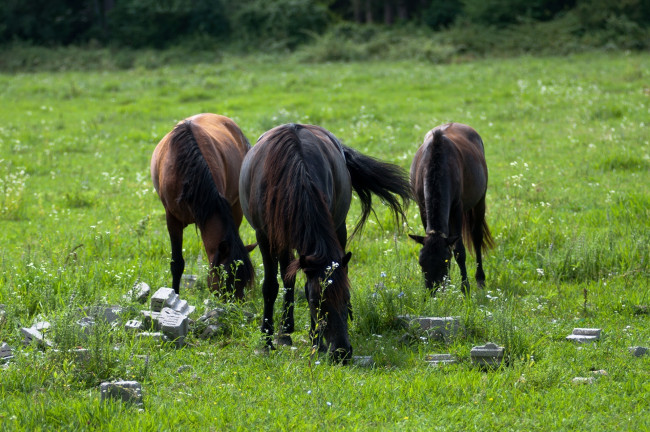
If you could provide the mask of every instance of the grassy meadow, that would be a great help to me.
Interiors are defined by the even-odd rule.
[[[0,340],[14,348],[15,359],[0,367],[0,430],[608,430],[650,430],[650,356],[632,357],[628,346],[650,346],[650,132],[650,54],[596,53],[557,58],[525,57],[441,65],[405,62],[303,64],[292,60],[224,57],[218,62],[116,71],[0,73],[0,304],[4,304]],[[136,338],[123,330],[98,327],[85,341],[74,331],[79,308],[91,305],[127,306],[124,319],[136,318],[143,307],[122,297],[136,282],[144,281],[154,289],[171,284],[170,247],[162,207],[149,178],[149,159],[156,144],[179,120],[202,111],[223,114],[235,120],[253,144],[264,131],[286,122],[315,123],[328,129],[349,146],[407,169],[427,130],[450,120],[469,124],[482,134],[489,171],[487,217],[497,246],[485,256],[486,289],[477,291],[473,276],[474,258],[467,258],[472,294],[463,299],[457,267],[452,263],[451,284],[434,298],[427,294],[417,261],[418,246],[406,233],[424,234],[415,204],[409,205],[407,226],[398,228],[377,199],[377,216],[347,245],[353,254],[349,269],[355,318],[349,330],[356,355],[373,356],[375,367],[333,365],[312,355],[307,339],[308,315],[305,300],[297,300],[295,346],[260,355],[261,283],[263,276],[259,251],[251,253],[258,279],[244,304],[232,307],[230,326],[217,337],[206,341],[192,335],[182,350]],[[195,288],[181,290],[181,297],[198,307],[193,319],[220,303],[205,288],[206,262],[198,233],[190,226],[185,231],[185,273],[200,276]],[[423,340],[417,330],[400,328],[397,315],[461,316],[465,331],[444,341]],[[100,400],[100,382],[131,378],[143,384],[144,407]],[[490,341],[506,347],[506,364],[487,372],[471,365],[470,348]],[[20,329],[43,319],[53,324],[48,334],[61,351],[23,347]],[[598,343],[577,345],[564,340],[574,327],[602,327],[604,336]],[[451,353],[460,360],[455,365],[429,367],[423,357],[435,353]],[[91,349],[91,361],[80,362],[65,352],[78,345]],[[244,220],[240,232],[245,244],[254,242],[254,232]],[[354,201],[347,223],[353,227],[361,211]],[[573,377],[594,377],[593,384],[574,385]],[[244,319],[247,311],[256,315],[252,323]]]

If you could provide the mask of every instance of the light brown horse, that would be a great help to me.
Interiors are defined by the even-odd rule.
[[[243,159],[250,148],[250,144],[238,126],[230,118],[210,113],[195,115],[180,122],[163,138],[154,150],[151,161],[151,174],[154,186],[165,208],[167,228],[170,236],[172,253],[171,269],[173,290],[178,294],[185,263],[182,254],[183,229],[194,222],[199,229],[210,265],[208,277],[208,287],[214,291],[224,286],[228,292],[234,292],[236,298],[243,298],[245,286],[254,283],[254,270],[248,254],[256,245],[244,246],[238,232],[243,215],[239,200],[239,176]]]
[[[410,172],[411,184],[420,213],[426,236],[408,235],[413,239],[423,245],[419,257],[427,288],[433,291],[444,281],[448,274],[452,250],[460,269],[462,280],[462,291],[467,295],[469,286],[465,262],[466,254],[463,242],[463,236],[470,250],[475,252],[477,261],[476,280],[479,287],[484,286],[485,278],[482,262],[482,250],[492,246],[493,242],[485,217],[485,199],[487,187],[488,173],[484,153],[483,141],[477,132],[469,126],[457,122],[439,126],[428,132],[412,163]]]

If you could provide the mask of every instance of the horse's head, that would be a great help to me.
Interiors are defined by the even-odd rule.
[[[208,287],[217,292],[229,294],[234,293],[235,298],[243,300],[245,287],[252,284],[254,280],[254,270],[248,254],[257,246],[257,243],[245,246],[242,244],[240,248],[233,249],[233,245],[228,241],[224,240],[219,245],[218,250],[212,260],[211,269],[208,274]]]
[[[351,360],[353,350],[350,342],[348,330],[348,318],[352,316],[349,281],[347,273],[347,266],[352,253],[348,253],[337,261],[329,261],[311,256],[301,256],[296,262],[303,271],[307,279],[305,289],[309,303],[312,320],[316,323],[315,335],[320,343],[321,335],[324,339],[326,346],[334,361],[346,364]]]
[[[452,249],[454,244],[459,238],[458,236],[448,237],[441,232],[429,231],[425,236],[409,235],[409,237],[422,245],[419,255],[419,263],[424,274],[426,287],[435,293],[438,287],[443,283],[449,272],[449,268],[452,255]]]

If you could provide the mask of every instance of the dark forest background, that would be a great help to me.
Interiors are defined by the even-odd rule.
[[[306,62],[383,60],[412,60],[442,63],[487,56],[560,55],[593,50],[650,50],[650,0],[270,0],[3,0],[0,4],[0,70],[9,71],[46,69],[155,67],[171,62],[186,61],[214,61],[225,55],[275,55],[288,53]]]

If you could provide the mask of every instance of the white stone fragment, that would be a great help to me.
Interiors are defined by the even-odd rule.
[[[412,326],[416,326],[427,335],[428,338],[435,339],[445,339],[457,335],[463,328],[460,317],[413,317],[406,315],[404,316],[399,316],[398,318]]]
[[[602,330],[597,328],[574,328],[572,333],[566,337],[567,340],[581,343],[592,342],[600,339],[601,333]]]

